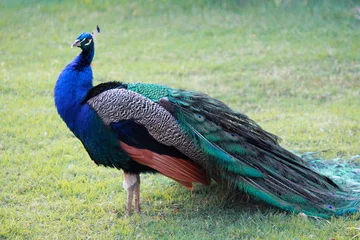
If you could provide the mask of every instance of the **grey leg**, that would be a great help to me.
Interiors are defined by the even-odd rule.
[[[140,214],[141,210],[140,209],[140,177],[141,176],[137,175],[137,181],[134,186],[135,186],[134,191],[135,189],[135,210],[137,214]]]
[[[140,214],[140,178],[139,174],[131,174],[124,172],[124,179],[123,186],[127,192],[127,199],[126,216],[130,216],[132,212],[132,204],[134,193],[135,190],[135,211]]]

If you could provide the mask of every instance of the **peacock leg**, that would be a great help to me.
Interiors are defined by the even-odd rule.
[[[130,216],[132,212],[132,204],[133,196],[134,188],[133,186],[127,189],[127,203],[126,212],[126,216]]]
[[[124,172],[124,179],[123,186],[127,192],[127,199],[126,216],[130,216],[132,212],[132,203],[134,192],[135,190],[135,211],[140,214],[140,204],[139,200],[140,180],[139,174],[132,174]]]
[[[135,210],[137,214],[140,214],[141,210],[140,209],[140,176],[138,175],[136,175],[137,179],[137,182],[135,184]]]

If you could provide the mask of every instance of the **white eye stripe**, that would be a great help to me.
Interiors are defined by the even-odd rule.
[[[92,39],[89,39],[89,42],[85,44],[85,46],[89,45],[92,41]]]

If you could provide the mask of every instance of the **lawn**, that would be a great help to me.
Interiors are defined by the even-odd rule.
[[[93,65],[95,84],[111,80],[156,83],[178,88],[201,91],[221,100],[236,110],[246,114],[267,130],[281,137],[283,147],[300,152],[322,151],[319,156],[326,159],[359,160],[360,130],[360,21],[356,16],[356,6],[360,6],[360,1],[340,0],[267,0],[251,1],[239,0],[209,1],[192,0],[55,1],[40,1],[0,0],[0,165],[0,239],[246,239],[351,239],[360,236],[359,215],[334,218],[327,220],[301,217],[278,210],[250,199],[245,195],[235,197],[215,184],[208,187],[196,185],[194,191],[190,192],[175,182],[159,175],[142,175],[142,214],[126,218],[124,212],[126,194],[122,187],[122,171],[95,166],[80,143],[70,132],[57,114],[53,101],[53,88],[59,73],[78,53],[79,49],[71,49],[70,45],[82,31],[91,31],[98,23],[102,31],[96,40],[96,53]]]

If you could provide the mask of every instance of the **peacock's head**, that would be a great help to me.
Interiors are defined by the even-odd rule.
[[[93,46],[94,42],[94,36],[101,32],[99,26],[95,26],[97,27],[91,32],[93,33],[87,33],[85,32],[79,35],[78,37],[71,46],[72,47],[78,47],[82,49],[82,50],[86,50],[91,47]]]

